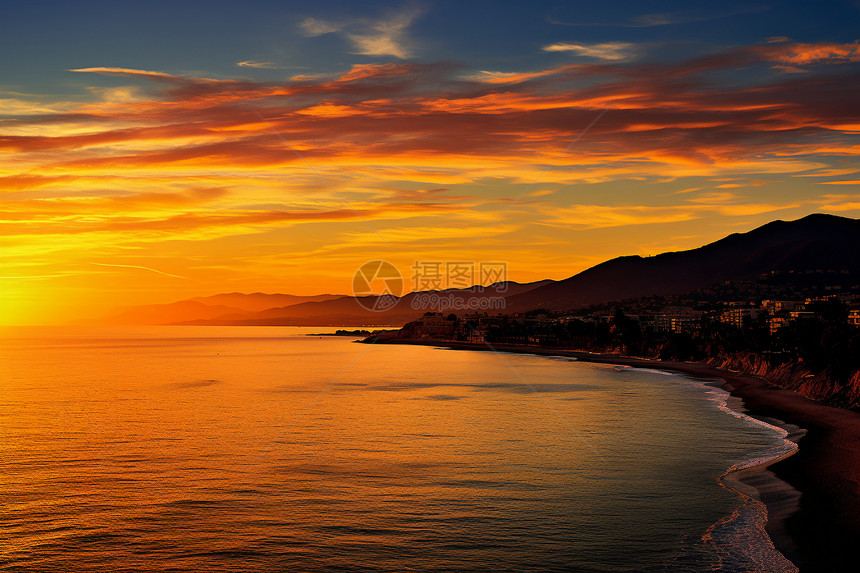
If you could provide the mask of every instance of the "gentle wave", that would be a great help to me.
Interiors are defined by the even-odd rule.
[[[733,571],[748,571],[751,565],[753,571],[765,573],[794,573],[800,570],[780,552],[776,549],[766,530],[768,519],[767,507],[759,499],[756,491],[734,479],[733,474],[754,468],[762,468],[794,454],[798,448],[798,444],[788,438],[789,432],[785,428],[771,424],[732,408],[727,404],[732,393],[705,383],[701,383],[712,402],[722,411],[752,426],[762,427],[772,432],[781,443],[767,450],[751,454],[748,458],[736,462],[718,479],[720,485],[737,495],[741,500],[741,506],[731,514],[709,528],[701,539],[706,543],[713,546],[715,552],[720,558],[720,570]]]
[[[4,424],[4,508],[0,530],[10,541],[0,553],[0,570],[79,571],[216,570],[231,571],[330,570],[569,571],[760,570],[757,559],[775,558],[762,530],[767,518],[752,492],[719,489],[733,485],[730,471],[773,460],[779,449],[761,449],[780,440],[769,425],[723,414],[728,395],[702,383],[718,407],[712,407],[686,379],[660,370],[650,372],[534,355],[440,352],[429,346],[360,346],[336,337],[280,337],[242,337],[240,327],[197,331],[155,329],[106,337],[84,350],[76,346],[46,350],[43,345],[13,343],[14,351],[0,350],[9,378],[0,395]],[[159,352],[140,352],[139,337],[160,339]]]

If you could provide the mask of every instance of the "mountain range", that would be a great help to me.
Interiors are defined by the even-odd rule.
[[[563,280],[545,280],[528,283],[504,282],[477,289],[456,289],[407,293],[383,311],[372,310],[382,302],[375,296],[358,297],[327,294],[308,296],[255,293],[251,294],[233,293],[194,298],[169,304],[117,308],[105,318],[105,322],[119,324],[272,325],[399,326],[437,308],[422,306],[430,294],[466,308],[480,308],[480,300],[492,297],[504,300],[504,309],[494,308],[488,312],[523,312],[536,309],[567,310],[599,303],[651,295],[679,294],[725,281],[738,280],[775,271],[839,270],[860,273],[860,220],[824,214],[813,214],[794,221],[774,221],[745,233],[736,233],[696,249],[665,253],[651,257],[625,256],[612,259]]]

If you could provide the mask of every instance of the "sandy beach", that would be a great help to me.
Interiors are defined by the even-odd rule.
[[[822,405],[789,390],[778,388],[759,378],[719,369],[703,364],[642,359],[611,354],[598,354],[565,349],[501,344],[497,345],[431,340],[399,339],[380,342],[387,344],[417,344],[462,350],[493,351],[569,357],[582,361],[675,371],[697,378],[723,379],[723,388],[742,399],[744,411],[751,415],[775,419],[805,429],[806,433],[799,440],[797,453],[770,465],[739,472],[736,479],[756,488],[768,509],[768,532],[776,547],[803,571],[843,571],[845,563],[854,563],[856,552],[855,544],[860,538],[860,414],[849,410]],[[792,487],[780,487],[779,479]]]

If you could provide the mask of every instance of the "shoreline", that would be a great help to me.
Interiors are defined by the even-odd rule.
[[[425,339],[389,339],[374,342],[378,344],[424,345],[459,350],[488,351],[574,358],[578,361],[674,371],[699,379],[720,379],[721,387],[740,400],[740,406],[727,406],[742,414],[773,420],[766,423],[782,428],[788,432],[787,439],[798,443],[795,452],[750,468],[727,472],[727,476],[757,491],[768,512],[766,530],[776,548],[803,572],[839,570],[839,565],[856,560],[855,544],[860,540],[860,414],[849,410],[824,405],[750,375],[718,369],[707,364],[657,360],[610,354],[601,354],[558,348],[503,344],[496,345]],[[778,485],[780,481],[789,485],[794,492]]]

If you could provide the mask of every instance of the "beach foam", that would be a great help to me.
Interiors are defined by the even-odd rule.
[[[756,489],[741,482],[735,477],[739,472],[767,466],[795,453],[798,448],[797,443],[789,439],[790,432],[786,428],[769,423],[732,408],[729,404],[731,396],[729,392],[705,383],[698,383],[706,392],[710,400],[721,410],[752,426],[764,427],[773,432],[775,439],[780,440],[771,448],[757,452],[731,466],[717,481],[720,485],[740,497],[741,505],[733,513],[711,526],[702,537],[703,541],[713,549],[720,559],[720,571],[755,571],[779,573],[797,572],[798,568],[776,549],[766,530],[768,519],[768,511]]]

